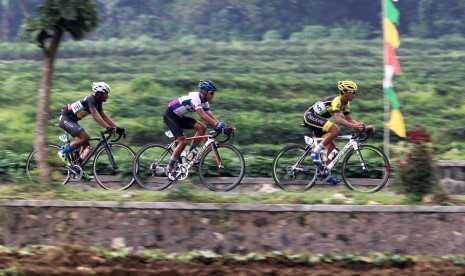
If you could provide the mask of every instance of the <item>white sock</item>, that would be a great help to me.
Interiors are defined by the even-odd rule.
[[[319,154],[325,147],[321,142],[316,148],[314,151],[315,154]]]

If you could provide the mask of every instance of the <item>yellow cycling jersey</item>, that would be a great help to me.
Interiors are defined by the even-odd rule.
[[[349,114],[350,112],[350,102],[346,103],[348,104],[343,105],[341,99],[342,95],[332,95],[334,96],[329,96],[324,98],[320,101],[315,102],[309,109],[309,110],[313,110],[316,115],[326,118],[331,118],[334,114],[334,112],[340,112],[342,111],[344,115]]]

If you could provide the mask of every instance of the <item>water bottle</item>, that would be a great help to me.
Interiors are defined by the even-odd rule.
[[[339,152],[336,148],[334,149],[333,150],[328,156],[328,159],[331,160],[332,160],[336,157]]]
[[[82,152],[80,158],[81,156],[81,160],[86,160],[86,159],[89,155],[91,151],[91,147],[90,146],[86,146]]]
[[[180,160],[181,163],[185,163],[187,162],[186,159],[187,154],[185,150],[181,153]]]
[[[328,161],[327,150],[326,148],[324,149],[320,152],[320,160],[325,163],[326,162]]]
[[[191,150],[187,156],[187,161],[189,161],[189,162],[193,160],[193,159],[197,153],[197,149],[193,149],[192,152]]]

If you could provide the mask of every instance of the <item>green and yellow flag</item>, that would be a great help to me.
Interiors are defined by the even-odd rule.
[[[392,82],[394,74],[401,74],[400,65],[395,50],[400,46],[400,42],[398,32],[396,26],[399,22],[399,18],[400,14],[392,0],[384,0],[384,6],[383,30],[384,38],[384,59],[385,63],[384,68],[384,78],[383,87],[385,96],[389,102],[391,111],[389,121],[386,125],[387,127],[401,137],[406,137],[406,133],[404,119],[400,111],[400,107],[398,99],[393,87]]]

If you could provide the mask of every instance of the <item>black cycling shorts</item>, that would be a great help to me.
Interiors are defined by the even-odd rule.
[[[183,131],[183,129],[194,129],[195,123],[196,125],[197,120],[193,118],[183,116],[181,117],[176,114],[169,108],[168,108],[165,113],[163,117],[163,120],[170,130],[174,136],[175,140],[176,139],[181,136],[186,136]]]
[[[323,136],[329,132],[329,128],[334,124],[329,120],[314,113],[313,109],[310,109],[305,113],[304,118],[304,124],[313,130],[314,134],[318,137],[322,137]]]
[[[72,120],[66,116],[65,115],[61,115],[59,119],[59,127],[63,129],[74,137],[78,137],[85,129],[76,122]]]

